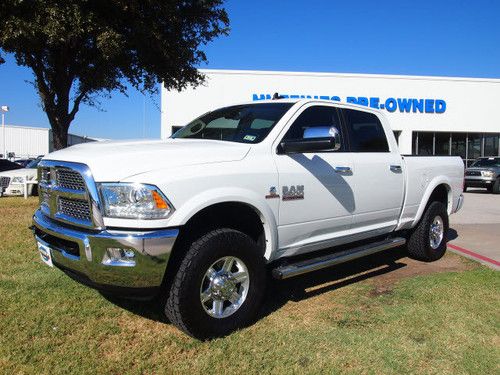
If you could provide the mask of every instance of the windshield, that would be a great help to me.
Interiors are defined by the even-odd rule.
[[[173,134],[172,138],[187,138],[219,140],[246,143],[259,143],[266,137],[275,125],[294,103],[261,103],[259,104],[253,104],[232,106],[219,109],[208,113],[196,119]]]
[[[37,168],[38,165],[41,160],[42,159],[35,159],[33,160],[26,165],[26,168]]]
[[[474,162],[471,166],[472,167],[500,167],[500,158],[489,158],[487,159],[479,159]]]

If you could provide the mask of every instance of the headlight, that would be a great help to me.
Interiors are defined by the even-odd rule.
[[[23,184],[25,179],[23,179],[25,178],[21,176],[17,176],[12,178],[11,183],[18,184]]]
[[[162,219],[166,218],[173,212],[174,208],[157,187],[151,185],[132,183],[103,183],[98,185],[103,202],[104,216],[118,218],[147,219]]]
[[[483,176],[488,177],[493,177],[494,173],[493,171],[483,171],[481,172]]]

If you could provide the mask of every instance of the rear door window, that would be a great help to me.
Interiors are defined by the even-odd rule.
[[[349,109],[343,109],[344,116],[349,137],[351,149],[352,152],[389,152],[389,149],[386,135],[378,117],[372,113]]]

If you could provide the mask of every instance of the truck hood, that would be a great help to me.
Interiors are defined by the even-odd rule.
[[[51,153],[44,157],[45,160],[51,160],[81,163],[89,166],[95,180],[101,182],[116,182],[139,174],[156,170],[171,169],[191,165],[236,161],[243,159],[250,149],[249,145],[240,143],[210,140],[186,139],[168,139],[166,140],[108,141],[83,143]]]
[[[470,167],[465,170],[467,171],[494,171],[500,168],[496,167]]]

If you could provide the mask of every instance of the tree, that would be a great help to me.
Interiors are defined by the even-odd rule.
[[[222,6],[223,0],[21,0],[0,0],[0,51],[14,56],[18,65],[27,66],[33,71],[34,77],[33,83],[39,94],[42,107],[47,115],[53,131],[55,149],[66,147],[69,127],[82,103],[95,106],[100,95],[109,96],[112,91],[117,90],[126,94],[126,82],[144,93],[154,94],[160,81],[169,89],[181,89],[187,86],[201,84],[204,76],[197,71],[196,66],[208,60],[201,47],[217,37],[228,33],[229,20],[226,12]],[[5,61],[0,55],[0,64]]]

